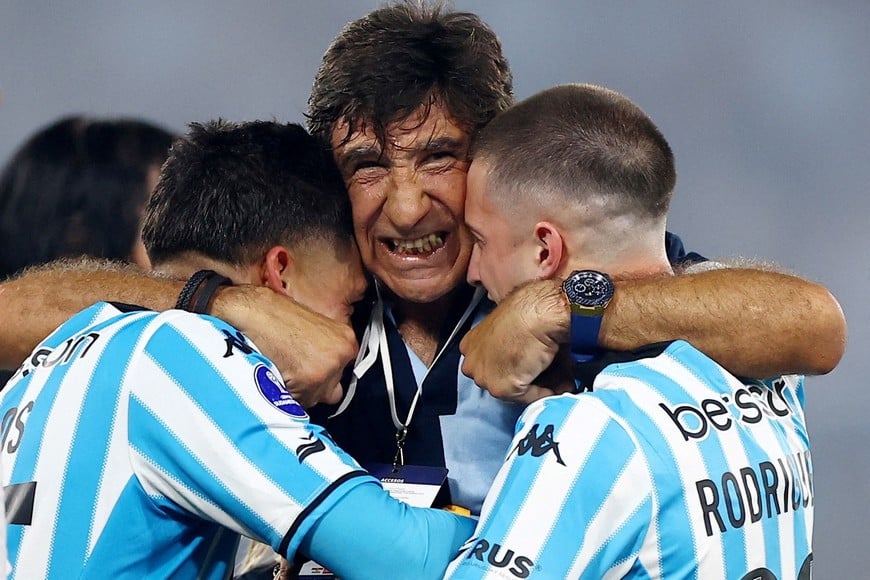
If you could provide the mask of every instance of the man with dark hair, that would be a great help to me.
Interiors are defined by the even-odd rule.
[[[332,147],[348,188],[354,212],[355,232],[364,262],[375,280],[373,304],[357,323],[368,328],[345,401],[339,409],[315,409],[315,417],[361,461],[448,467],[451,502],[477,513],[521,407],[495,400],[458,372],[458,340],[489,309],[482,295],[463,283],[472,244],[462,219],[468,152],[471,135],[512,103],[512,79],[496,35],[475,15],[405,4],[384,7],[348,25],[325,53],[309,99],[309,130]]]
[[[474,132],[511,103],[511,76],[496,36],[476,15],[403,3],[381,8],[347,26],[326,53],[312,92],[309,115],[311,130],[332,147],[351,197],[355,232],[363,263],[376,279],[371,289],[381,296],[360,309],[362,347],[344,398],[326,427],[362,462],[393,462],[448,467],[451,501],[476,513],[498,467],[522,406],[496,401],[460,372],[459,341],[493,306],[464,281],[473,241],[462,220],[469,144]],[[626,350],[657,341],[687,338],[739,376],[768,376],[790,372],[828,372],[843,353],[845,327],[838,304],[825,289],[792,276],[745,269],[619,283],[596,340],[604,347]],[[337,378],[357,349],[353,336],[323,317],[255,289],[235,287],[217,292],[211,311],[246,332],[279,365],[293,395],[303,404],[342,400]],[[164,310],[173,304],[182,284],[108,272],[48,268],[0,286],[0,307],[10,313],[9,324],[0,328],[0,358],[7,363],[59,321],[91,301],[108,298]],[[521,371],[480,381],[505,385],[510,397],[527,401],[530,368],[544,359],[534,344],[518,347]],[[532,312],[547,305],[520,291]],[[680,260],[682,245],[674,242],[670,259]],[[559,347],[548,335],[543,351]],[[47,293],[46,289],[67,287],[65,294]],[[480,358],[472,352],[466,364]]]
[[[687,342],[678,339],[621,352],[599,350],[595,344],[571,344],[577,392],[544,398],[526,407],[504,463],[485,502],[473,544],[451,564],[447,577],[479,579],[508,566],[516,577],[577,578],[809,578],[813,513],[812,472],[803,407],[803,378],[793,376],[744,384]],[[564,296],[577,313],[571,331],[583,330],[595,308],[605,308],[613,290],[612,278],[638,279],[674,276],[664,243],[668,207],[675,182],[674,160],[670,147],[651,119],[619,93],[591,85],[565,85],[543,91],[503,113],[478,134],[469,174],[465,218],[476,240],[468,272],[469,283],[482,284],[497,302],[531,279],[564,279]]]
[[[259,122],[240,124],[218,122],[192,126],[187,137],[175,142],[146,211],[144,238],[155,268],[165,275],[188,280],[176,310],[160,313],[129,305],[101,302],[77,314],[47,338],[17,372],[0,398],[0,414],[6,427],[0,468],[10,507],[8,539],[13,578],[95,577],[226,578],[231,569],[240,534],[263,541],[288,559],[298,553],[315,558],[346,578],[366,577],[399,565],[399,576],[437,578],[472,529],[471,520],[442,511],[411,508],[393,499],[316,425],[286,390],[279,369],[233,326],[203,313],[216,286],[229,283],[258,285],[346,324],[366,285],[352,233],[351,211],[341,177],[328,153],[301,126]]]
[[[477,15],[406,3],[384,7],[348,24],[324,54],[309,100],[308,125],[312,134],[329,142],[333,140],[337,121],[341,119],[345,132],[342,141],[346,141],[360,125],[368,126],[381,145],[387,141],[393,121],[405,119],[422,109],[426,119],[433,105],[437,107],[436,113],[446,114],[466,132],[472,134],[487,124],[495,115],[509,107],[513,101],[512,76],[497,36]]]
[[[311,132],[331,145],[349,191],[354,212],[355,231],[365,268],[373,275],[376,294],[357,319],[362,346],[344,400],[337,409],[314,409],[314,415],[346,450],[363,463],[400,462],[448,467],[451,501],[476,513],[507,448],[521,406],[492,399],[460,371],[460,339],[492,309],[492,303],[463,282],[473,242],[463,221],[469,143],[476,132],[512,103],[511,73],[496,36],[476,15],[404,3],[387,6],[347,25],[325,53],[313,87],[307,115]],[[627,350],[651,342],[687,337],[741,375],[763,376],[790,371],[827,371],[842,354],[842,318],[836,303],[824,289],[792,277],[769,272],[745,270],[691,275],[691,288],[665,279],[621,283],[598,340],[602,345]],[[482,381],[511,385],[495,392],[525,404],[536,391],[528,386],[543,368],[516,385],[516,376],[529,371],[505,360],[498,378],[478,371]],[[803,317],[794,314],[805,305],[820,312],[812,332],[822,334],[831,351],[812,351],[822,342],[806,342],[791,330]],[[682,244],[674,237],[667,242],[672,263],[683,259]],[[515,359],[538,351],[517,340]],[[542,306],[528,302],[514,314],[521,319]],[[774,287],[795,301],[765,300]],[[754,348],[760,342],[783,345],[781,350]],[[765,312],[745,315],[744,301]],[[532,178],[537,170],[527,163],[522,166]],[[475,369],[476,353],[465,363]],[[506,344],[513,338],[499,335]]]

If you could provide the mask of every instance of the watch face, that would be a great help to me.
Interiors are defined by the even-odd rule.
[[[568,298],[571,303],[586,307],[605,306],[611,299],[614,292],[614,286],[608,275],[592,270],[586,270],[573,272],[563,283],[563,288]]]

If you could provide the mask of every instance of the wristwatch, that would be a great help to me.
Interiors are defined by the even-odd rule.
[[[593,270],[578,270],[571,273],[562,284],[562,288],[569,301],[571,310],[570,355],[575,362],[586,362],[598,353],[598,337],[604,312],[613,297],[615,287],[611,279],[607,274]]]

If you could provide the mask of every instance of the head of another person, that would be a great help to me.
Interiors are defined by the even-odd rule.
[[[203,124],[191,124],[188,134],[174,143],[146,209],[143,236],[149,256],[156,270],[185,277],[200,269],[213,269],[237,282],[266,286],[324,315],[347,323],[355,303],[362,298],[366,283],[353,237],[351,210],[345,187],[329,151],[298,125],[262,121],[231,123],[219,120]]]
[[[468,275],[469,283],[482,283],[496,302],[516,287],[531,280],[566,276],[575,269],[596,269],[618,277],[640,277],[671,272],[664,245],[667,212],[676,178],[673,154],[666,140],[648,116],[625,96],[598,86],[575,84],[553,87],[518,103],[481,130],[474,144],[469,174],[465,218],[475,240]]]
[[[427,304],[445,296],[464,282],[472,244],[463,220],[469,137],[512,103],[512,77],[496,34],[474,14],[444,10],[441,6],[407,3],[386,6],[348,24],[326,51],[312,89],[307,116],[311,133],[332,147],[353,205],[355,233],[365,267],[401,300]]]
[[[109,259],[133,261],[144,267],[149,267],[140,236],[142,210],[174,137],[171,133],[151,123],[135,119],[96,119],[74,116],[62,119],[40,130],[26,141],[9,161],[0,176],[0,278],[10,275],[27,266],[41,264],[58,258],[84,255]]]

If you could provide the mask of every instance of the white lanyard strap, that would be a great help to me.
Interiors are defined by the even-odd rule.
[[[422,386],[431,370],[451,343],[461,328],[474,311],[486,291],[482,288],[477,288],[471,301],[444,344],[428,367],[425,374],[418,384],[416,392],[404,424],[399,421],[396,408],[396,403],[391,366],[388,362],[390,355],[386,348],[386,340],[383,341],[381,355],[384,367],[386,385],[393,422],[397,430],[407,430],[410,424],[417,406],[422,390]]]
[[[381,357],[392,422],[397,431],[396,435],[398,450],[396,458],[397,464],[403,464],[402,449],[404,439],[413,417],[422,392],[422,385],[431,370],[454,339],[461,328],[472,314],[486,292],[482,287],[476,288],[474,295],[447,340],[437,354],[421,380],[417,385],[417,389],[404,422],[399,419],[396,402],[395,386],[393,378],[391,360],[384,321],[385,305],[376,281],[377,299],[368,324],[362,338],[359,352],[355,363],[351,380],[346,396],[337,410],[330,418],[334,417],[344,412],[355,394],[358,380],[373,366],[379,354]]]
[[[354,365],[348,390],[340,405],[329,418],[336,417],[345,411],[354,397],[358,381],[376,362],[379,351],[382,347],[380,342],[385,342],[386,333],[384,327],[383,316],[384,304],[380,297],[380,293],[376,286],[378,297],[371,314],[360,343],[360,347]],[[390,364],[386,361],[385,368]]]

